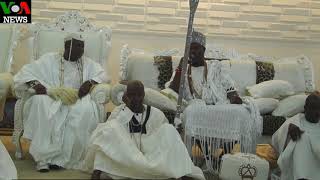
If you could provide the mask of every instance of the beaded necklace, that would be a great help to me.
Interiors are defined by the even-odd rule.
[[[60,75],[59,79],[60,83],[60,87],[63,87],[64,85],[64,60],[63,56],[61,56],[60,61]],[[80,84],[83,84],[83,59],[82,57],[76,62],[77,66],[77,69],[79,73],[80,77]]]

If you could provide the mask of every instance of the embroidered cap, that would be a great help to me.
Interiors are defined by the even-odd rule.
[[[74,39],[81,41],[85,41],[84,40],[81,34],[74,33],[70,33],[72,34],[69,34],[64,38],[64,42]]]
[[[196,31],[193,30],[192,34],[192,38],[191,43],[197,43],[203,46],[204,47],[206,47],[206,36],[200,32]]]

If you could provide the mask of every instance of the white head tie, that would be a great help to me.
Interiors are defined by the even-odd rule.
[[[192,39],[191,43],[197,43],[203,46],[204,47],[206,47],[206,36],[200,32],[197,31],[193,31],[192,34]]]
[[[81,41],[85,41],[84,40],[81,34],[74,33],[70,33],[72,34],[69,34],[64,38],[64,42],[74,39]]]

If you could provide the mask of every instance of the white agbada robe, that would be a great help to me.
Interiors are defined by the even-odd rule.
[[[262,134],[262,119],[258,109],[249,97],[242,97],[243,104],[239,105],[235,104],[231,105],[227,96],[227,92],[235,90],[235,85],[228,71],[223,68],[221,61],[213,60],[207,62],[207,82],[205,79],[204,70],[204,66],[196,67],[191,67],[191,74],[193,85],[195,89],[201,97],[201,100],[191,94],[189,86],[188,78],[185,79],[185,90],[183,96],[188,102],[188,106],[184,111],[185,126],[187,135],[193,134],[202,138],[210,137],[223,139],[226,141],[233,140],[242,141],[241,143],[245,152],[255,151],[256,141],[256,137]],[[174,77],[174,73],[170,82],[166,83],[167,88],[169,86]]]
[[[281,170],[281,180],[296,180],[302,178],[310,180],[315,180],[320,179],[320,123],[311,123],[306,120],[304,114],[299,114],[289,119],[276,131],[272,137],[272,145],[280,154],[277,162]],[[292,141],[288,135],[288,128],[290,123],[294,124],[300,128],[304,133],[302,134],[300,139],[296,141]],[[286,143],[288,145],[285,147]]]
[[[91,133],[96,127],[100,120],[96,103],[91,98],[90,93],[74,104],[69,106],[63,104],[60,100],[56,101],[46,95],[35,95],[29,98],[25,103],[23,112],[24,132],[23,137],[32,140],[29,151],[37,163],[53,164],[68,168],[79,169],[85,154]],[[56,87],[60,87],[60,63],[62,56],[57,53],[50,53],[44,55],[38,60],[30,64],[25,65],[14,78],[15,88],[18,89],[24,86],[27,81],[37,80],[48,89]],[[102,67],[97,63],[83,56],[83,82],[91,79],[99,83],[106,82],[107,80],[106,74]],[[79,89],[81,85],[79,72],[76,63],[63,60],[64,62],[64,87]]]
[[[230,103],[227,97],[227,91],[234,88],[234,83],[228,72],[222,68],[221,62],[216,60],[207,61],[207,82],[205,79],[204,66],[195,67],[191,66],[191,75],[194,87],[196,92],[200,95],[202,100],[207,104],[228,104]],[[189,87],[188,77],[186,77],[185,82],[185,90],[183,96],[183,98],[190,102],[196,98],[195,96],[191,94]],[[170,81],[166,83],[166,87],[168,88],[175,75],[173,74]]]
[[[158,109],[151,107],[150,116],[146,124],[146,134],[134,133],[130,133],[129,128],[129,122],[134,115],[140,122],[145,120],[146,113],[135,115],[126,105],[121,105],[115,108],[107,122],[99,124],[92,136],[90,142],[90,147],[84,165],[84,169],[92,172],[93,169],[100,170],[107,173],[110,177],[115,178],[152,179],[158,179],[179,178],[183,176],[190,176],[199,179],[205,179],[203,173],[198,167],[194,166],[189,156],[186,148],[175,128],[169,124],[163,113]],[[141,151],[140,148],[140,138],[141,140]]]
[[[5,147],[0,140],[0,180],[6,180],[17,179],[17,171],[15,166],[8,152]]]

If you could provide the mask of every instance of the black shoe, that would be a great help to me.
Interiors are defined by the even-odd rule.
[[[40,162],[38,162],[36,167],[37,171],[42,172],[40,173],[44,173],[49,172],[49,168],[48,164]]]
[[[50,164],[49,167],[49,169],[55,170],[59,170],[64,168],[62,167],[54,164]]]
[[[38,171],[41,173],[45,173],[49,172],[49,169],[39,169]]]

